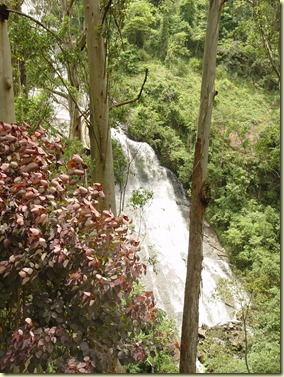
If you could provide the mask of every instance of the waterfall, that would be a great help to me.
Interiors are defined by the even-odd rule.
[[[133,218],[135,231],[141,242],[141,255],[144,260],[155,260],[154,267],[150,266],[143,282],[146,289],[153,290],[158,306],[167,312],[168,316],[174,320],[180,333],[181,330],[184,292],[189,232],[189,204],[182,186],[172,172],[161,166],[155,152],[147,143],[130,140],[120,128],[112,130],[112,136],[119,141],[125,155],[130,163],[130,167],[127,175],[127,185],[125,189],[125,206],[124,211]],[[204,226],[202,284],[199,306],[199,327],[203,324],[211,326],[235,320],[236,311],[240,308],[237,302],[227,303],[212,298],[219,278],[226,278],[231,281],[235,279],[229,265],[226,253],[209,224],[205,222]],[[142,186],[144,189],[153,190],[153,199],[140,210],[131,211],[127,204],[132,192]],[[117,200],[119,203],[121,194],[117,188]]]

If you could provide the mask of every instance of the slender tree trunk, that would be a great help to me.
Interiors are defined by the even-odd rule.
[[[80,110],[79,110],[77,101],[75,102],[73,98],[69,95],[68,98],[68,106],[70,117],[70,130],[69,134],[70,138],[77,138],[81,141],[83,139],[82,134],[82,126]],[[78,93],[80,89],[79,78],[78,74],[77,69],[73,64],[70,64],[68,68],[68,79],[70,83],[70,84],[76,91]]]
[[[16,122],[14,103],[14,97],[12,75],[11,57],[9,40],[8,35],[8,28],[7,24],[8,14],[6,11],[6,7],[3,3],[0,7],[0,121],[12,123]]]
[[[67,66],[67,70],[68,80],[70,84],[72,91],[73,96],[69,92],[68,95],[68,108],[70,116],[70,121],[69,138],[77,138],[82,141],[82,126],[80,110],[78,107],[78,101],[73,98],[78,96],[75,95],[80,92],[80,80],[78,70],[78,62],[72,59]],[[74,46],[76,46],[76,42],[72,38],[71,26],[71,22],[73,18],[73,13],[72,6],[69,0],[61,0],[61,5],[63,14],[62,18],[62,22],[68,19],[68,26],[67,24],[68,31],[64,39],[64,47],[70,54],[71,57],[74,50]]]
[[[88,55],[88,59],[90,78],[90,111],[91,125],[89,130],[90,140],[91,155],[94,160],[96,165],[93,174],[95,181],[102,184],[106,196],[105,201],[106,206],[111,208],[114,214],[116,212],[115,191],[113,162],[112,145],[110,129],[108,123],[109,108],[107,92],[106,55],[106,49],[103,34],[102,15],[100,9],[100,4],[99,0],[83,0],[84,12],[86,28],[86,36]]]
[[[192,176],[189,247],[188,251],[187,272],[185,289],[181,343],[180,368],[180,373],[196,373],[196,363],[198,339],[199,303],[203,254],[203,225],[205,210],[209,200],[209,187],[207,179],[208,151],[212,110],[214,98],[216,94],[214,86],[215,79],[217,47],[218,39],[220,18],[223,5],[226,0],[210,0],[209,5],[206,36],[203,63],[203,70],[200,103],[197,138],[195,148],[194,166]]]

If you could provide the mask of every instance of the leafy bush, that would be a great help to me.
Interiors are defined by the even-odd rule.
[[[145,206],[152,199],[154,194],[152,190],[146,189],[145,189],[142,187],[137,188],[139,189],[133,190],[131,197],[129,199],[129,205],[134,209],[141,208]]]
[[[147,352],[147,356],[144,360],[139,362],[135,364],[131,363],[127,365],[127,371],[131,373],[143,373],[147,372],[156,373],[178,373],[178,366],[176,361],[174,361],[166,346],[162,351],[158,352],[154,347],[150,347]],[[162,343],[163,342],[164,333],[165,334],[173,339],[176,337],[177,331],[175,325],[172,320],[169,320],[166,315],[166,312],[158,308],[157,321],[153,327],[147,330],[147,332],[142,335],[143,339],[150,340],[156,338],[160,338]]]
[[[128,4],[127,14],[126,21],[124,27],[124,32],[128,39],[130,43],[136,44],[139,48],[143,48],[145,41],[147,37],[151,32],[151,27],[155,21],[155,18],[153,14],[154,8],[152,4],[147,0],[136,0]]]
[[[50,126],[49,122],[52,118],[54,116],[52,106],[50,101],[50,97],[44,92],[40,92],[36,94],[27,98],[24,93],[20,93],[16,98],[15,102],[15,106],[16,116],[19,122],[25,121],[31,124],[36,128],[40,123],[44,127]]]
[[[156,323],[158,313],[152,292],[133,293],[133,286],[146,271],[146,266],[139,261],[139,243],[128,235],[129,218],[124,214],[116,217],[109,211],[100,211],[96,208],[99,201],[103,201],[104,195],[100,183],[84,188],[82,181],[86,173],[86,166],[80,155],[74,155],[67,163],[68,172],[50,172],[53,168],[60,167],[62,148],[59,139],[50,140],[45,130],[39,127],[34,133],[28,125],[7,124],[0,122],[0,248],[1,252],[0,271],[1,276],[0,287],[1,330],[0,353],[1,368],[3,372],[113,372],[119,360],[122,364],[144,360],[150,347],[154,347],[157,351],[165,349],[174,354],[175,347],[170,335],[147,340],[140,336]]]

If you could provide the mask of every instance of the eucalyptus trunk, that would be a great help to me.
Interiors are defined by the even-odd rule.
[[[85,22],[86,28],[86,36],[90,81],[90,119],[91,123],[89,127],[91,156],[95,163],[95,168],[93,172],[93,177],[95,181],[102,184],[105,195],[105,203],[107,207],[111,207],[113,213],[116,213],[115,190],[113,163],[112,145],[111,134],[108,122],[109,114],[109,107],[107,91],[106,54],[106,48],[103,33],[103,26],[99,0],[83,0]]]
[[[227,0],[210,0],[209,5],[203,64],[203,68],[197,136],[192,177],[191,204],[190,215],[190,229],[186,281],[185,288],[181,343],[180,366],[180,373],[196,373],[196,363],[198,340],[199,308],[199,300],[201,281],[201,277],[203,254],[203,226],[205,210],[209,200],[209,184],[207,180],[208,150],[212,110],[214,98],[216,94],[214,84],[215,80],[217,45],[218,41],[220,17],[223,5]]]
[[[78,63],[73,57],[67,64],[67,70],[68,80],[71,89],[68,93],[68,108],[70,116],[70,121],[69,138],[77,138],[82,141],[83,140],[81,115],[78,102],[77,95],[80,91],[80,81]],[[74,47],[77,43],[72,34],[72,22],[74,19],[74,15],[73,8],[74,2],[70,3],[70,0],[61,0],[61,6],[63,15],[62,19],[67,22],[66,29],[67,29],[66,34],[64,38],[64,47],[68,52],[71,57],[74,52]]]
[[[82,141],[83,140],[82,129],[81,115],[80,110],[78,107],[78,102],[70,95],[68,95],[68,106],[70,117],[70,128],[69,137],[72,138],[77,138]],[[80,81],[78,71],[77,72],[77,67],[73,64],[69,64],[67,71],[68,75],[68,79],[70,83],[72,89],[75,89],[76,93],[79,93],[80,87]]]
[[[8,12],[6,7],[3,3],[0,7],[0,121],[2,121],[10,123],[14,123],[16,120],[14,104],[14,97],[12,75],[11,55],[10,50],[10,45],[8,35],[8,27],[7,23],[8,17]]]

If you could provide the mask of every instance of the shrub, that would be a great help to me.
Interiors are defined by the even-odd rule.
[[[100,184],[84,187],[83,182],[87,167],[79,155],[74,155],[67,163],[68,171],[64,173],[61,161],[62,147],[58,138],[50,140],[45,130],[40,128],[32,132],[28,125],[9,124],[0,122],[0,242],[1,257],[0,264],[0,300],[1,318],[0,364],[3,372],[111,372],[115,370],[118,360],[123,364],[144,360],[149,346],[159,350],[165,348],[174,353],[174,345],[169,337],[144,341],[140,334],[150,328],[156,320],[157,312],[152,292],[133,293],[133,286],[146,271],[146,266],[139,261],[139,242],[129,236],[128,231],[129,218],[124,214],[116,217],[109,211],[97,209],[97,204],[103,201],[104,195]]]

